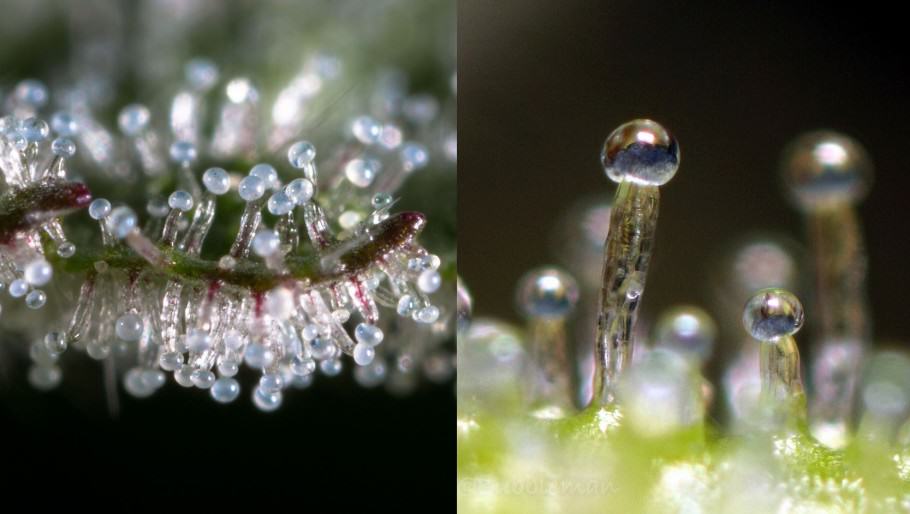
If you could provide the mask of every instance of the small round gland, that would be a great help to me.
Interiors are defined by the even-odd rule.
[[[604,144],[601,155],[601,162],[608,177],[617,183],[628,181],[638,184],[660,186],[672,179],[678,169],[680,157],[679,148],[676,140],[666,129],[656,122],[646,119],[637,119],[621,125],[610,134]]]
[[[798,298],[788,291],[777,288],[759,290],[745,305],[743,315],[743,324],[745,328],[755,339],[765,342],[775,342],[781,337],[795,334],[802,326],[804,319],[804,313],[803,308]]]
[[[662,313],[656,324],[654,338],[656,343],[688,358],[692,358],[700,362],[706,361],[710,357],[717,335],[717,326],[711,316],[704,310],[696,306],[684,305],[675,307]]]
[[[185,212],[193,208],[194,201],[192,196],[189,192],[181,190],[172,192],[168,199],[168,204],[171,209],[176,209]]]
[[[109,215],[104,218],[106,224],[114,236],[118,239],[123,239],[137,228],[138,222],[137,216],[133,210],[126,206],[121,206],[115,208],[110,211]]]
[[[517,293],[517,305],[522,315],[528,318],[559,319],[567,317],[575,307],[579,297],[579,290],[575,279],[567,273],[556,268],[547,267],[530,271],[519,282]]]
[[[785,186],[800,209],[811,211],[856,203],[866,196],[872,181],[872,163],[864,148],[855,140],[845,135],[830,131],[816,131],[800,135],[785,149],[781,166]]]
[[[130,104],[123,108],[118,115],[118,124],[122,132],[126,135],[132,137],[138,136],[148,127],[151,117],[149,109],[143,105],[139,104]]]

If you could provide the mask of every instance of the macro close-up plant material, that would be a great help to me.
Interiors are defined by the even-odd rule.
[[[2,417],[13,438],[41,440],[49,427],[63,422],[95,438],[99,461],[119,462],[132,446],[180,418],[185,429],[214,434],[207,448],[230,447],[241,432],[245,438],[322,437],[328,444],[314,451],[327,460],[357,430],[376,432],[381,455],[406,439],[414,444],[396,456],[416,458],[417,447],[443,434],[417,435],[416,418],[438,426],[454,401],[455,265],[456,80],[453,2],[441,1],[313,2],[177,0],[58,2],[9,1],[10,19],[0,22],[7,42],[0,79],[0,362]],[[60,461],[78,467],[81,456]],[[199,459],[218,459],[206,449]]]
[[[901,81],[900,74],[873,69],[890,56],[890,36],[868,37],[844,30],[846,13],[741,3],[700,9],[683,5],[614,2],[485,6],[468,0],[461,11],[475,29],[462,42],[462,192],[473,197],[472,209],[460,211],[459,323],[457,405],[459,512],[762,513],[910,513],[910,366],[905,317],[899,307],[908,277],[901,264],[908,250],[892,217],[908,184],[891,141],[902,129],[879,122],[888,111],[909,112],[905,97],[881,93],[876,85]],[[844,107],[875,98],[861,113]],[[509,205],[501,217],[487,214],[496,205]],[[485,184],[509,185],[494,193]]]

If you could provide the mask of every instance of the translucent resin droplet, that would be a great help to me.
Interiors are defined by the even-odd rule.
[[[759,291],[748,301],[744,309],[742,321],[745,328],[755,339],[765,342],[776,342],[780,337],[795,334],[801,327],[804,320],[804,312],[801,303],[793,294],[781,289],[772,288]]]
[[[519,281],[517,296],[518,307],[524,316],[531,318],[564,318],[571,312],[578,300],[579,292],[577,284],[571,276],[564,272],[555,268],[545,268],[529,272]]]
[[[675,139],[659,124],[649,119],[639,119],[625,123],[612,132],[605,142],[601,155],[601,162],[606,173],[612,181],[621,182],[625,180],[644,185],[662,185],[672,179],[678,168],[680,159],[679,148]]]
[[[806,210],[814,210],[839,205],[855,203],[864,197],[870,188],[872,180],[872,163],[865,150],[858,142],[845,135],[829,131],[817,131],[802,135],[790,144],[783,156],[782,171],[785,182],[798,206]]]

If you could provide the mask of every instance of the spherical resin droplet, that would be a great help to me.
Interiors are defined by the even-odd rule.
[[[379,142],[385,150],[394,150],[400,147],[403,142],[404,136],[400,127],[394,124],[386,124],[382,126],[382,131]]]
[[[78,132],[78,124],[75,118],[70,113],[63,111],[58,111],[51,116],[51,129],[61,137],[70,137],[75,136]]]
[[[64,241],[58,245],[56,251],[58,256],[62,258],[70,258],[75,254],[76,248],[75,244],[68,241]]]
[[[186,141],[175,141],[170,147],[169,154],[171,159],[175,162],[183,164],[187,164],[196,160],[197,156],[197,151],[195,146],[192,142]]]
[[[166,381],[166,376],[163,371],[156,369],[144,369],[141,376],[142,382],[148,387],[155,390],[164,385]]]
[[[230,178],[227,172],[221,168],[213,167],[205,171],[202,178],[203,184],[210,193],[217,195],[221,195],[227,193],[230,187]]]
[[[124,389],[131,395],[138,398],[142,398],[150,396],[155,390],[155,388],[150,386],[143,378],[143,369],[140,367],[133,367],[124,376]]]
[[[379,161],[371,159],[361,159],[357,158],[349,161],[345,166],[345,176],[355,186],[362,188],[368,187],[373,181],[381,166]]]
[[[139,104],[132,104],[123,108],[118,115],[118,124],[121,131],[126,135],[132,137],[138,136],[145,130],[149,123],[151,115],[149,109],[143,105]]]
[[[313,162],[316,156],[316,149],[309,141],[299,141],[290,146],[288,150],[288,159],[291,165],[295,168],[300,169]]]
[[[327,376],[336,376],[342,372],[343,366],[341,359],[336,358],[332,359],[329,359],[321,361],[319,366],[322,373]]]
[[[186,337],[186,341],[187,349],[192,352],[199,353],[206,351],[211,347],[212,343],[210,335],[206,331],[198,329],[190,329]]]
[[[67,347],[67,343],[63,333],[54,331],[45,335],[44,342],[44,346],[48,353],[54,355],[58,355],[64,352]]]
[[[263,180],[266,188],[271,189],[276,189],[281,184],[276,170],[272,165],[265,163],[258,163],[250,171],[249,175],[258,177]]]
[[[282,402],[282,394],[280,391],[276,392],[270,392],[262,390],[259,386],[253,390],[253,401],[255,406],[260,410],[266,412],[271,412],[277,410],[280,406]]]
[[[106,358],[110,355],[110,347],[109,345],[99,341],[93,341],[86,344],[86,352],[92,359],[99,360]]]
[[[238,185],[238,193],[243,200],[249,202],[259,199],[264,194],[266,186],[265,182],[259,177],[250,175],[242,179]]]
[[[244,354],[244,359],[247,365],[255,369],[261,369],[269,366],[274,360],[274,353],[265,346],[261,344],[251,344],[246,347]]]
[[[31,309],[39,309],[45,305],[47,298],[46,294],[42,290],[36,289],[31,291],[26,295],[25,302],[27,307]]]
[[[208,370],[194,370],[190,377],[193,385],[201,389],[207,389],[211,387],[217,379],[214,373]]]
[[[240,386],[238,381],[232,378],[227,377],[223,377],[216,380],[212,385],[210,390],[210,394],[214,400],[220,403],[229,403],[233,401],[239,396],[240,390]]]
[[[281,216],[291,212],[296,203],[296,202],[289,197],[285,191],[278,191],[269,198],[267,206],[270,213],[277,216]]]
[[[163,352],[159,358],[159,364],[161,368],[167,371],[174,371],[180,369],[184,362],[184,355],[178,352]]]
[[[62,373],[59,367],[55,366],[46,366],[34,365],[29,368],[28,376],[28,380],[31,386],[39,390],[46,391],[53,389],[59,384],[62,378]]]
[[[334,357],[336,349],[332,341],[326,338],[317,337],[307,342],[307,345],[311,355],[316,360],[322,360]]]
[[[363,343],[359,343],[355,345],[353,352],[354,362],[360,366],[365,366],[371,363],[375,356],[375,350],[373,346]]]
[[[74,156],[76,152],[76,146],[74,142],[67,138],[57,138],[52,143],[52,151],[54,154],[63,158],[70,158]]]
[[[49,96],[47,88],[43,82],[33,79],[26,79],[17,84],[13,92],[13,96],[17,101],[39,108],[43,106],[47,103]]]
[[[399,315],[404,317],[412,315],[412,314],[418,306],[418,302],[416,300],[413,296],[406,294],[400,297],[397,305],[396,310]]]
[[[187,81],[194,90],[201,91],[206,91],[212,88],[218,80],[219,72],[216,64],[212,61],[208,59],[199,57],[200,58],[194,58],[187,62],[184,68],[184,74]]]
[[[517,302],[519,310],[524,316],[531,318],[542,318],[557,319],[567,317],[578,301],[579,293],[578,285],[572,276],[557,268],[548,267],[534,270],[525,275],[519,282],[517,293]]]
[[[308,324],[301,330],[300,334],[304,341],[311,341],[319,336],[319,329],[317,325],[313,324]]]
[[[194,201],[192,195],[186,191],[179,190],[172,192],[168,199],[168,204],[170,208],[179,210],[184,212],[190,210],[193,206]]]
[[[865,196],[872,182],[872,163],[864,148],[856,141],[845,135],[830,131],[815,131],[800,136],[789,145],[783,153],[782,171],[785,184],[798,206],[806,210],[810,210],[857,202]]]
[[[23,120],[20,124],[19,131],[28,142],[33,143],[39,142],[45,140],[49,135],[50,129],[47,123],[39,118],[33,117]]]
[[[362,214],[358,212],[354,211],[344,211],[338,218],[338,222],[341,228],[345,230],[353,230],[357,225],[361,223],[362,219]]]
[[[261,257],[266,257],[271,255],[278,251],[280,244],[279,236],[272,230],[262,230],[253,238],[252,247],[255,254]]]
[[[746,303],[743,314],[743,324],[747,331],[756,339],[766,342],[776,342],[780,337],[795,334],[801,327],[804,320],[804,313],[802,305],[796,296],[783,289],[772,288],[760,290]]]
[[[189,365],[185,364],[179,368],[174,374],[175,381],[180,385],[184,387],[191,387],[194,385],[191,377],[194,371],[193,367]]]
[[[441,285],[442,281],[440,273],[433,269],[428,269],[420,273],[417,282],[418,288],[425,293],[432,293],[438,290]]]
[[[385,208],[391,205],[393,201],[393,197],[387,193],[380,192],[374,195],[371,201],[372,208],[376,210]]]
[[[118,338],[124,341],[133,342],[138,341],[141,337],[144,325],[142,318],[138,315],[134,313],[126,313],[118,318],[115,323],[115,332]]]
[[[364,144],[370,145],[376,143],[379,139],[381,135],[382,127],[376,120],[368,116],[361,116],[353,119],[351,126],[351,131],[355,138]]]
[[[226,87],[226,93],[229,100],[234,103],[254,102],[258,100],[258,90],[255,88],[250,80],[244,77],[240,77],[231,80]]]
[[[25,268],[24,273],[24,277],[27,282],[34,286],[41,286],[47,284],[51,279],[53,275],[53,269],[49,263],[41,257],[28,263]]]
[[[381,343],[384,337],[382,330],[374,325],[365,323],[361,323],[356,326],[354,334],[357,341],[369,346],[375,346]]]
[[[428,324],[433,323],[439,318],[440,311],[436,306],[431,305],[418,309],[413,312],[412,317],[415,321]]]
[[[88,209],[89,214],[92,219],[101,220],[110,214],[111,210],[111,203],[107,200],[103,198],[99,198],[94,200],[93,200]]]
[[[426,167],[429,162],[429,154],[426,148],[422,145],[415,143],[408,143],[402,146],[399,154],[403,168],[408,172],[411,172]]]
[[[639,119],[625,123],[613,131],[606,140],[601,155],[601,162],[608,177],[615,182],[629,181],[643,185],[663,185],[673,178],[679,165],[680,155],[677,142],[669,132],[656,122],[646,119]]]
[[[16,279],[9,283],[8,291],[11,297],[16,298],[22,297],[28,292],[29,286],[27,282],[23,279]]]
[[[295,355],[291,360],[290,367],[291,371],[298,376],[304,376],[309,375],[315,371],[316,365],[315,361],[311,359],[305,359]]]
[[[121,206],[113,209],[105,220],[109,228],[115,237],[122,239],[125,237],[137,227],[138,221],[135,213],[129,207]]]
[[[439,256],[434,254],[428,254],[421,257],[421,261],[423,262],[426,269],[430,269],[437,270],[441,264],[441,260]]]
[[[237,264],[237,260],[229,255],[222,255],[220,259],[218,259],[218,269],[225,270],[232,270]]]
[[[314,196],[314,186],[310,181],[304,178],[299,178],[291,181],[285,188],[285,194],[298,205],[302,205],[309,201]]]
[[[260,388],[267,392],[272,393],[280,391],[286,383],[280,373],[266,373],[260,378],[259,385]]]
[[[233,359],[222,359],[218,364],[217,369],[220,376],[225,377],[232,377],[236,375],[239,371],[239,362]]]
[[[702,362],[710,356],[717,334],[717,326],[709,314],[701,308],[693,306],[678,306],[663,313],[657,321],[654,337],[654,341],[659,345],[686,357]]]

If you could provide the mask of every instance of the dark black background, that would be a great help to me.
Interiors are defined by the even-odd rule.
[[[103,498],[102,505],[131,511],[149,502],[168,504],[194,498],[193,502],[265,505],[278,502],[302,512],[319,505],[345,510],[353,505],[378,503],[414,506],[417,500],[407,491],[421,477],[431,477],[420,488],[447,506],[454,501],[454,434],[452,385],[420,388],[416,394],[402,398],[355,384],[348,371],[331,380],[320,376],[308,390],[286,390],[282,407],[273,414],[256,411],[249,397],[255,376],[242,373],[243,395],[231,405],[218,405],[203,391],[182,389],[171,381],[148,399],[136,400],[121,393],[120,419],[111,419],[107,414],[100,366],[86,365],[86,355],[73,354],[60,388],[47,394],[31,389],[26,379],[27,360],[4,351],[3,385],[0,389],[0,491],[11,494],[22,488],[46,490],[51,499]]]
[[[910,334],[905,300],[910,279],[906,264],[910,251],[905,214],[908,194],[908,60],[905,52],[906,18],[880,2],[849,3],[849,8],[821,2],[531,1],[461,0],[459,14],[460,128],[459,205],[460,273],[474,294],[476,313],[514,319],[513,286],[526,269],[556,261],[548,238],[558,214],[579,198],[598,192],[610,196],[615,187],[604,175],[598,160],[603,139],[619,124],[638,117],[654,118],[670,129],[679,141],[683,160],[677,176],[662,189],[656,249],[642,309],[650,319],[666,307],[679,302],[710,305],[713,299],[708,283],[715,272],[714,257],[730,240],[754,230],[772,230],[802,239],[802,220],[783,195],[777,168],[781,149],[794,136],[809,129],[830,128],[852,135],[865,145],[876,165],[876,184],[859,209],[870,254],[869,286],[877,341],[906,340]]]

